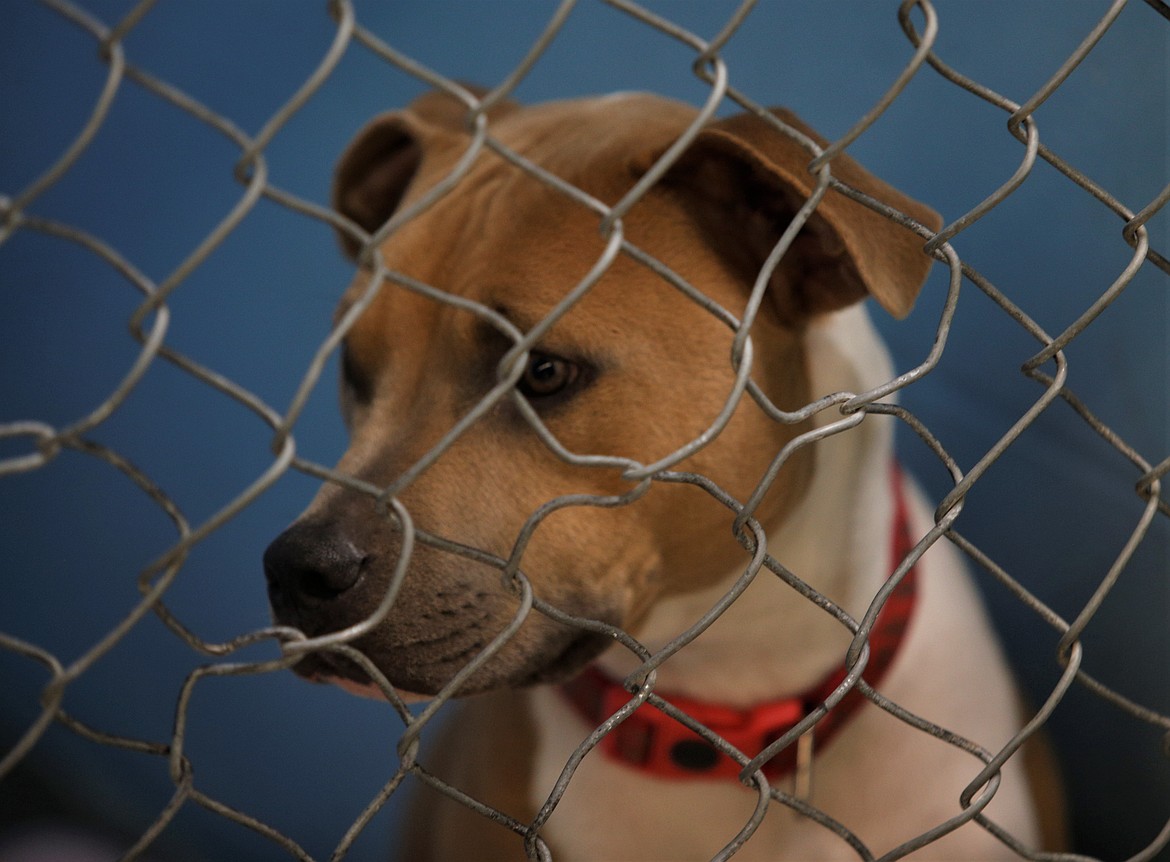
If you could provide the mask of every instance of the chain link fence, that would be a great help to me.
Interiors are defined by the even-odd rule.
[[[276,108],[233,114],[244,79],[211,88],[138,62],[135,52],[184,34],[156,29],[169,4],[104,5],[107,16],[67,0],[43,0],[39,27],[53,36],[38,50],[65,66],[83,55],[104,77],[73,136],[20,155],[37,169],[0,192],[1,277],[10,312],[2,326],[11,341],[44,325],[47,333],[31,355],[7,354],[0,422],[0,477],[5,478],[6,549],[35,543],[39,568],[6,570],[12,598],[0,618],[0,654],[6,679],[0,781],[6,803],[25,793],[33,765],[46,763],[96,828],[103,806],[87,798],[89,750],[135,759],[171,787],[150,815],[108,814],[131,838],[117,851],[126,859],[183,851],[166,839],[214,820],[247,827],[282,858],[315,859],[289,824],[257,814],[282,780],[262,745],[250,746],[250,767],[269,780],[206,782],[192,750],[237,731],[207,707],[219,685],[250,685],[254,697],[324,697],[270,686],[307,648],[291,633],[224,602],[226,581],[248,578],[260,589],[259,545],[234,549],[235,572],[208,575],[199,555],[254,517],[279,482],[293,501],[322,481],[356,484],[329,469],[337,433],[312,430],[312,418],[330,409],[315,398],[352,314],[323,331],[342,264],[321,272],[320,296],[275,334],[283,348],[249,364],[232,360],[232,345],[253,335],[233,317],[238,296],[219,292],[219,309],[200,293],[208,272],[232,279],[232,292],[281,306],[300,259],[277,241],[260,262],[249,244],[251,222],[313,227],[312,256],[336,255],[328,233],[336,228],[367,241],[324,205],[320,185],[305,193],[286,184],[280,161],[321,111],[347,135],[364,119],[321,105],[348,63],[388,70],[402,87],[443,89],[467,103],[470,116],[521,88],[598,5],[631,39],[672,45],[704,114],[791,100],[788,87],[755,73],[768,59],[728,60],[769,4],[719,5],[719,26],[691,30],[693,8],[623,2],[495,6],[524,20],[530,47],[481,103],[422,47],[365,21],[394,19],[338,0],[304,18],[320,33],[318,58],[287,57],[302,79]],[[1167,787],[1170,717],[1167,713],[1166,590],[1169,504],[1161,483],[1170,467],[1170,442],[1140,420],[1165,421],[1167,368],[1151,368],[1132,382],[1116,342],[1093,341],[1120,308],[1161,308],[1163,316],[1134,320],[1135,336],[1165,354],[1167,183],[1165,148],[1133,148],[1133,129],[1088,126],[1063,149],[1043,134],[1045,106],[1079,81],[1117,32],[1170,31],[1170,8],[1158,0],[1078,5],[1083,39],[1039,80],[1020,83],[1007,68],[994,88],[949,64],[947,14],[995,17],[1011,41],[1012,6],[908,1],[883,10],[903,49],[867,109],[853,114],[815,164],[905,130],[887,122],[924,82],[994,128],[1014,162],[999,175],[972,164],[981,192],[960,208],[922,190],[915,194],[945,213],[947,224],[926,245],[940,263],[914,322],[926,338],[913,344],[887,326],[904,374],[882,389],[860,394],[848,407],[895,416],[909,433],[910,461],[939,494],[940,531],[978,567],[1010,647],[1031,641],[1017,662],[1039,708],[1034,721],[1001,752],[1008,757],[1029,733],[1047,725],[1069,756],[1079,837],[1102,858],[1162,859],[1170,837],[1170,805],[1157,789]],[[1008,530],[1040,535],[1044,517],[979,507],[981,489],[1012,482],[1002,471],[1021,441],[1063,436],[1093,464],[1090,499],[1111,500],[1111,527],[1093,531],[1093,542],[1039,562],[1001,558],[990,535]],[[1015,202],[1054,185],[1080,208],[1111,250],[1083,269],[1086,283],[1048,285],[1060,315],[1041,308],[1019,283],[1048,277],[1040,256],[1024,274],[967,258],[963,240],[999,217],[1010,225]],[[133,111],[148,103],[183,116],[182,139],[157,142],[177,154],[164,170],[180,172],[200,156],[216,160],[237,184],[231,196],[218,186],[190,205],[191,223],[161,225],[124,211],[96,175]],[[325,856],[376,859],[381,822],[415,779],[458,793],[427,773],[416,749],[448,698],[444,695],[420,713],[381,707],[367,725],[378,738],[364,747],[385,759],[382,779]],[[991,439],[966,438],[957,416],[915,407],[915,391],[949,367],[979,379],[978,336],[962,332],[963,319],[976,302],[1004,339],[1032,345],[1012,381],[988,383],[1010,391]],[[1131,741],[1141,769],[1116,776],[1135,808],[1154,813],[1110,849],[1089,835],[1093,803],[1077,802],[1076,753],[1102,745],[1100,726]],[[1082,165],[1116,142],[1118,156],[1161,167],[1160,188],[1111,188]],[[1080,346],[1085,360],[1153,413],[1104,410],[1078,387]],[[136,345],[118,369],[84,365],[92,339],[126,323]],[[88,374],[104,391],[63,399],[41,389],[40,370],[48,381]],[[161,677],[169,730],[135,731],[137,712],[161,714],[144,691]],[[69,196],[104,195],[109,216],[72,221]],[[71,294],[110,288],[100,316],[77,320]],[[150,238],[169,230],[190,238],[176,261],[148,251]],[[88,684],[108,685],[120,695],[103,709],[73,709]],[[1102,629],[1112,597],[1130,591],[1140,615]],[[207,486],[185,502],[165,489],[183,475],[178,467],[200,474]],[[198,412],[207,396],[236,412],[224,434]],[[626,464],[652,481],[670,481],[684,449],[653,466]],[[55,542],[84,545],[87,566],[54,567]],[[39,80],[27,69],[8,69],[8,87],[35,90]],[[1009,231],[1060,231],[1058,212]],[[106,532],[107,518],[145,526],[146,545],[133,544],[137,528]],[[74,260],[84,262],[87,284],[56,282]],[[1094,579],[1070,589],[1060,574],[1077,565]],[[638,193],[598,216],[610,229]],[[308,644],[364,659],[345,644],[326,638]],[[119,656],[133,666],[129,678],[108,676]],[[111,482],[136,490],[133,503],[111,494]],[[99,594],[115,614],[70,596]],[[477,145],[499,151],[488,122]],[[562,313],[590,288],[583,282],[554,314]],[[53,539],[33,537],[50,511]],[[26,415],[8,406],[39,403],[46,412]],[[223,350],[199,335],[219,326]],[[232,16],[222,5],[184,14]],[[412,15],[456,15],[442,4]],[[282,519],[270,515],[262,528],[274,535]],[[557,613],[533,599],[526,613]],[[1117,666],[1141,666],[1138,676],[1113,673]],[[147,188],[157,176],[125,172]],[[320,154],[322,184],[334,153]],[[171,526],[171,538],[162,543],[159,517]],[[139,299],[118,307],[128,285]],[[170,436],[184,445],[146,447]],[[885,400],[899,388],[904,409]],[[864,159],[881,174],[881,155]]]

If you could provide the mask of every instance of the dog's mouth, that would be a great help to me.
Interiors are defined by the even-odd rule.
[[[497,689],[561,683],[573,677],[605,650],[613,642],[609,637],[593,632],[575,632],[563,644],[549,644],[550,649],[539,650],[530,656],[511,655],[506,647],[490,658],[466,679],[456,692],[457,696],[473,695]],[[388,681],[402,700],[407,703],[424,701],[438,694],[473,657],[456,666],[445,660],[432,665],[384,656],[371,656],[363,651]],[[292,668],[297,675],[313,682],[336,685],[351,694],[376,699],[386,699],[382,688],[360,664],[338,652],[320,651],[306,654]],[[560,649],[547,657],[559,645]]]
[[[475,667],[458,685],[458,696],[566,680],[613,643],[609,636],[584,629],[533,608],[492,655],[484,656],[501,632],[511,629],[521,602],[500,580],[497,569],[462,565],[455,568],[423,547],[417,553],[389,611],[348,645],[368,661],[359,660],[351,650],[328,645],[304,654],[292,667],[297,674],[311,680],[334,683],[361,694],[381,695],[386,682],[396,690],[424,697],[437,695],[470,665]],[[359,553],[334,523],[308,521],[292,526],[268,548],[264,560],[274,621],[300,629],[308,638],[326,636],[371,619],[383,601],[389,572],[380,572],[375,562],[392,559],[392,554]],[[616,624],[622,612],[594,594],[564,594],[543,598],[572,619],[595,619]],[[371,663],[385,679],[380,686],[367,669]]]
[[[569,641],[564,649],[551,660],[533,671],[527,679],[521,681],[518,685],[525,686],[543,684],[558,684],[566,681],[574,676],[595,659],[612,644],[612,639],[602,634],[591,632],[580,632]]]

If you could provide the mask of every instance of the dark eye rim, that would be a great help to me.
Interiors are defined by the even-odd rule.
[[[343,344],[340,357],[340,365],[342,384],[356,403],[362,405],[368,405],[373,399],[373,378],[366,371],[358,366],[347,346]]]

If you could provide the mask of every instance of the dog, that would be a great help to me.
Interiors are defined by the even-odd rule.
[[[396,589],[392,606],[350,641],[403,696],[433,696],[517,619],[523,591],[500,567],[522,574],[540,606],[458,686],[459,704],[425,768],[508,819],[504,826],[425,786],[411,815],[402,858],[409,860],[533,859],[543,843],[555,860],[699,860],[733,849],[742,860],[844,859],[887,852],[962,814],[961,795],[985,763],[878,707],[846,682],[854,633],[831,608],[860,622],[905,555],[935,524],[919,490],[893,465],[891,420],[839,410],[840,396],[802,417],[800,409],[835,393],[865,393],[895,375],[862,303],[868,298],[894,317],[907,315],[931,268],[922,235],[830,186],[769,273],[764,263],[817,187],[808,142],[826,143],[786,110],[709,121],[622,219],[601,230],[603,218],[695,122],[695,109],[651,95],[624,94],[523,107],[503,101],[484,115],[493,145],[467,155],[477,137],[464,102],[434,92],[363,127],[339,161],[333,190],[344,249],[361,266],[337,313],[355,316],[342,345],[342,408],[352,440],[336,469],[374,489],[391,487],[418,530],[451,543],[415,541],[400,582],[404,529],[373,496],[330,483],[264,554],[274,619],[312,638],[366,621]],[[1021,728],[1021,706],[1006,663],[957,553],[943,540],[903,571],[870,629],[863,680],[910,713],[995,752]],[[1052,772],[1011,757],[983,814],[1027,848],[1056,832]],[[580,761],[557,804],[537,816],[586,737],[645,689],[706,725],[718,740],[689,729],[650,702],[637,708]],[[1017,858],[1010,846],[977,823],[963,821],[913,858],[980,860]],[[936,214],[838,154],[831,175],[932,231],[941,223]],[[357,664],[323,650],[297,662],[300,675],[379,697],[380,690]],[[749,760],[825,704],[833,708],[746,781],[736,780]],[[764,278],[750,329],[750,392],[731,402],[747,352],[734,333],[758,279]],[[740,588],[743,592],[682,649],[674,641]],[[504,391],[450,440],[447,433],[496,390]],[[623,244],[597,279],[590,278],[617,231]],[[543,325],[569,292],[587,281],[578,301]],[[750,574],[760,545],[780,565]],[[760,774],[776,792],[759,821]],[[368,239],[395,216],[404,219],[379,245]],[[377,253],[389,275],[371,299]],[[526,352],[508,352],[536,326],[539,334]],[[671,651],[646,677],[644,658]],[[649,482],[635,467],[666,464]],[[822,601],[812,603],[792,585],[807,584]]]

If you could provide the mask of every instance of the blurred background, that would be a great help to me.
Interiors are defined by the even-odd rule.
[[[192,689],[185,746],[200,791],[285,833],[315,858],[324,858],[394,771],[400,723],[390,709],[278,673],[207,678]],[[122,472],[69,449],[41,468],[0,480],[0,633],[39,645],[67,664],[90,649],[135,606],[138,574],[176,540],[175,526]],[[350,272],[327,226],[263,199],[171,296],[167,343],[284,411],[322,339]],[[1143,504],[1133,491],[1140,472],[1059,401],[995,464],[969,497],[958,528],[1067,620],[1077,616],[1137,525]],[[231,171],[241,152],[226,137],[131,82],[122,84],[92,145],[28,211],[96,234],[157,283],[172,273],[242,197]],[[139,354],[126,325],[142,296],[109,266],[75,243],[21,229],[0,246],[0,424],[34,420],[62,428],[101,404]],[[126,58],[254,135],[315,69],[336,32],[324,1],[207,0],[157,4],[125,38]],[[760,102],[790,106],[830,139],[840,136],[880,97],[913,55],[891,0],[763,1],[723,51],[732,84]],[[1168,183],[1170,23],[1150,4],[1133,0],[1083,64],[1035,115],[1042,141],[1136,212]],[[1119,218],[1041,161],[1018,192],[953,241],[958,253],[1052,335],[1064,329],[1116,279],[1131,257]],[[128,457],[198,526],[241,493],[273,463],[268,425],[234,401],[162,361],[154,363],[122,407],[87,436]],[[1024,156],[1001,111],[924,68],[882,118],[849,149],[873,171],[954,220],[1008,179]],[[0,195],[14,198],[59,158],[89,118],[109,72],[93,37],[45,4],[4,0],[0,30]],[[122,852],[158,817],[175,792],[164,757],[98,745],[55,724],[0,786],[0,861],[31,828],[52,824],[82,830]],[[1070,786],[1078,851],[1108,859],[1125,859],[1150,844],[1170,815],[1170,770],[1159,731],[1078,688],[1049,723]],[[1170,294],[1166,275],[1147,263],[1122,295],[1068,350],[1069,387],[1132,448],[1154,464],[1170,454]],[[1043,392],[1018,371],[1039,344],[968,282],[941,366],[901,398],[968,469]],[[1020,104],[1050,77],[1108,9],[1101,1],[938,0],[938,56],[965,74]],[[708,90],[691,72],[694,51],[605,4],[583,0],[514,95],[526,102],[617,90],[650,90],[699,104]],[[223,642],[268,624],[260,556],[265,546],[310,500],[317,482],[292,471],[193,550],[165,598],[170,610],[204,641]],[[512,71],[550,20],[553,4],[513,0],[356,2],[357,20],[393,47],[446,76],[493,86]],[[1119,692],[1166,716],[1170,709],[1170,529],[1159,516],[1085,634],[1085,669]],[[372,114],[407,104],[425,85],[354,44],[326,82],[265,149],[270,183],[311,201],[326,203],[333,162],[355,130]],[[119,736],[167,744],[186,675],[209,662],[149,615],[66,691],[63,707],[89,725]],[[240,825],[187,803],[149,851],[155,860],[288,859],[287,849]],[[1024,685],[1038,702],[1057,680],[1056,634],[988,576],[980,582]],[[40,715],[39,696],[49,676],[42,664],[0,647],[0,757]],[[296,429],[298,455],[331,465],[344,448],[332,361]],[[918,307],[906,322],[878,319],[901,371],[919,364],[933,340],[948,279],[938,266]],[[647,6],[706,39],[720,31],[735,3],[673,0]],[[401,809],[392,801],[362,834],[348,859],[381,859]],[[926,447],[906,433],[900,456],[939,499],[949,479]],[[85,0],[88,13],[111,27],[134,7],[129,0]],[[1170,217],[1163,211],[1150,222],[1152,247],[1170,249]],[[30,437],[0,438],[0,459],[30,453]],[[253,662],[277,655],[267,642],[231,657]]]

